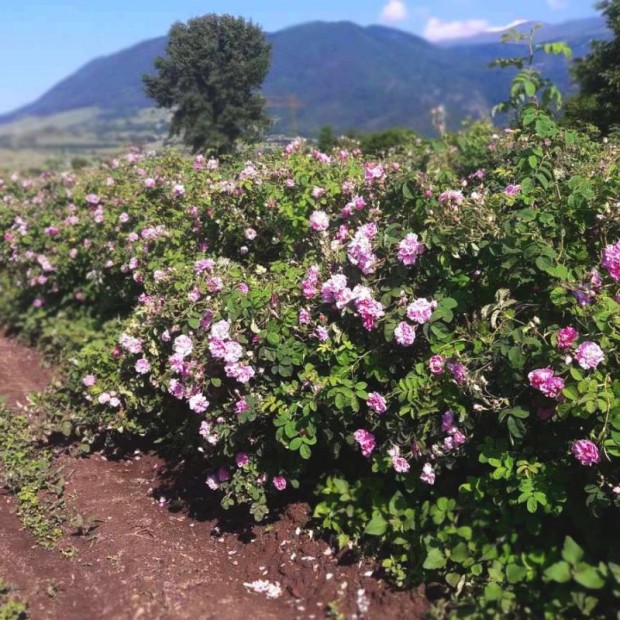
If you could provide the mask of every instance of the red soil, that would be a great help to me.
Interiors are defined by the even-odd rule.
[[[83,460],[64,455],[59,458],[67,481],[66,496],[70,509],[87,519],[98,519],[96,528],[82,536],[71,526],[56,550],[48,551],[36,545],[31,535],[20,527],[13,497],[0,493],[0,577],[18,588],[18,594],[28,601],[32,620],[164,619],[221,620],[325,618],[330,603],[347,618],[421,619],[428,604],[420,592],[395,592],[384,582],[372,576],[372,564],[347,562],[347,555],[334,554],[326,542],[316,539],[307,528],[309,509],[305,504],[290,504],[276,520],[267,525],[253,525],[249,517],[232,517],[218,507],[218,497],[200,493],[194,500],[177,500],[187,490],[156,455],[135,453],[130,459],[112,461],[98,455]],[[43,388],[48,377],[33,353],[8,340],[0,340],[0,394],[7,395],[12,406],[30,390]],[[243,585],[258,580],[280,583],[282,594],[272,599]]]

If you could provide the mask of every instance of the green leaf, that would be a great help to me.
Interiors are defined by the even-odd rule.
[[[502,598],[503,590],[499,583],[491,582],[486,585],[484,592],[484,598],[488,601],[494,601],[498,600]]]
[[[303,443],[303,441],[301,437],[295,437],[289,444],[289,448],[290,450],[295,451],[299,450]]]
[[[193,318],[188,319],[187,323],[190,328],[193,329],[198,329],[200,326],[200,319],[195,317],[191,317]]]
[[[581,585],[589,589],[600,589],[604,587],[605,581],[595,567],[585,564],[581,564],[574,572],[573,576],[575,581]]]
[[[570,566],[566,561],[560,561],[553,564],[547,568],[544,572],[545,576],[549,579],[556,582],[561,583],[565,583],[569,581],[571,577],[571,573]]]
[[[426,558],[423,564],[423,568],[430,570],[434,570],[442,568],[446,565],[446,559],[444,555],[441,550],[436,548],[432,548],[428,553]]]
[[[304,443],[300,446],[299,451],[301,457],[306,460],[310,458],[311,456],[311,450],[308,445]]]
[[[569,536],[566,536],[562,552],[562,556],[565,561],[569,562],[573,566],[577,564],[583,557],[584,553],[583,549]]]
[[[446,576],[446,581],[451,587],[456,588],[461,579],[461,575],[457,573],[448,573]]]
[[[387,530],[388,523],[383,517],[380,513],[376,513],[368,523],[365,528],[364,533],[368,535],[375,536],[382,536]]]
[[[509,564],[506,568],[506,577],[509,583],[514,584],[524,580],[527,574],[527,570],[525,567],[514,564]]]

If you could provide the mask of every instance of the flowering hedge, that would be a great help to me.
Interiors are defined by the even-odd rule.
[[[435,143],[413,143],[411,153],[398,161],[368,161],[357,151],[318,152],[298,140],[282,153],[224,165],[200,158],[190,162],[175,154],[130,158],[82,175],[4,181],[0,219],[5,234],[1,247],[5,317],[37,339],[67,320],[88,320],[73,351],[66,384],[47,397],[60,426],[68,424],[88,442],[102,433],[149,432],[175,454],[202,462],[206,492],[227,506],[246,502],[257,520],[266,516],[271,498],[286,489],[318,489],[315,517],[343,545],[363,545],[381,555],[383,567],[397,583],[440,578],[452,600],[439,614],[557,617],[578,614],[606,617],[620,593],[619,545],[605,528],[617,526],[620,503],[620,382],[618,375],[620,249],[618,148],[560,128],[548,116],[542,115],[498,136],[485,125]]]

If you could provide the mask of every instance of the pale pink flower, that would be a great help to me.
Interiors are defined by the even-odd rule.
[[[400,322],[397,326],[394,331],[394,336],[397,343],[402,346],[406,347],[410,346],[414,343],[416,336],[415,329],[405,322]]]
[[[396,472],[401,473],[406,473],[410,470],[410,465],[406,459],[400,456],[396,455],[392,457],[392,464]]]
[[[429,321],[433,312],[437,306],[437,302],[433,300],[430,301],[425,298],[418,298],[411,303],[407,308],[407,317],[411,320],[420,324],[423,324]]]
[[[605,358],[604,354],[598,344],[589,341],[583,343],[576,349],[575,354],[579,365],[584,369],[593,369],[603,362]]]
[[[242,383],[246,383],[250,381],[255,375],[255,370],[251,366],[242,364],[237,362],[235,363],[226,365],[224,369],[226,374],[229,378],[233,378]]]
[[[435,481],[436,475],[431,464],[427,462],[424,464],[420,478],[425,484],[433,485]]]
[[[464,197],[461,191],[453,190],[446,190],[440,194],[439,199],[438,199],[440,203],[446,203],[454,207],[460,206],[464,202]]]
[[[397,257],[400,262],[407,266],[415,264],[417,257],[425,251],[425,245],[418,241],[418,236],[414,233],[409,233],[399,244],[399,249]]]
[[[329,227],[329,217],[325,211],[317,210],[312,213],[309,218],[310,228],[315,231],[320,232],[326,231]]]
[[[93,374],[87,374],[82,380],[83,385],[86,387],[91,387],[95,385],[97,380],[96,381],[96,376]]]
[[[189,408],[196,413],[204,413],[209,406],[209,402],[206,398],[202,393],[198,393],[189,398]]]
[[[218,339],[225,340],[229,339],[230,322],[225,320],[221,320],[213,324],[211,328],[210,332],[213,337]]]
[[[215,262],[211,259],[200,259],[194,263],[194,271],[197,273],[201,273],[205,271],[210,271],[214,268]]]
[[[191,354],[193,350],[193,344],[192,339],[185,335],[180,335],[174,339],[173,349],[176,355],[183,359]]]
[[[146,374],[151,371],[151,366],[149,362],[146,358],[141,358],[135,362],[135,369],[138,374]]]

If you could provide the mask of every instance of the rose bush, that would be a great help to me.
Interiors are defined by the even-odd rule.
[[[400,160],[370,161],[354,150],[322,154],[298,140],[280,154],[268,154],[243,163],[187,160],[172,153],[147,157],[139,155],[75,176],[4,180],[1,190],[3,316],[33,338],[47,338],[70,359],[66,382],[49,393],[45,404],[53,424],[90,442],[105,434],[111,442],[120,432],[148,433],[178,459],[190,457],[204,467],[204,491],[228,506],[246,502],[257,520],[268,514],[270,499],[286,489],[318,489],[315,518],[339,543],[377,552],[387,573],[399,584],[440,579],[451,600],[437,605],[437,614],[479,617],[608,617],[620,593],[619,545],[614,536],[620,505],[619,259],[620,223],[618,148],[563,129],[536,107],[526,107],[517,128],[499,133],[482,124],[434,143],[418,142]]]

